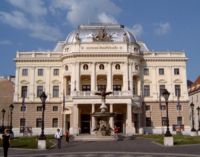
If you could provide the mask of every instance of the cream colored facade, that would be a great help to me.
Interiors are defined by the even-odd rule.
[[[45,91],[48,97],[46,101],[45,120],[45,133],[50,134],[55,132],[57,128],[65,129],[69,129],[71,134],[80,134],[85,133],[94,134],[94,130],[99,120],[91,116],[92,113],[99,111],[99,107],[101,103],[101,98],[93,93],[101,89],[112,92],[112,95],[107,96],[106,103],[108,111],[116,113],[115,117],[110,118],[109,123],[112,128],[116,125],[120,127],[120,131],[125,134],[148,133],[163,133],[166,128],[164,122],[162,123],[162,117],[166,117],[166,110],[161,110],[161,106],[165,105],[164,99],[160,97],[160,86],[165,87],[171,93],[169,99],[169,115],[170,129],[173,130],[171,126],[177,124],[177,117],[181,117],[181,122],[184,126],[183,133],[187,134],[190,130],[189,121],[189,116],[188,97],[186,81],[186,64],[187,58],[184,52],[154,52],[149,50],[144,43],[136,41],[133,35],[126,30],[120,25],[99,24],[97,25],[80,25],[74,32],[70,33],[65,41],[58,42],[54,50],[50,52],[17,52],[15,60],[16,62],[16,76],[14,102],[15,106],[13,123],[14,125],[13,129],[16,135],[20,135],[20,118],[25,118],[25,126],[31,127],[34,134],[40,134],[41,129],[37,123],[37,118],[41,118],[42,112],[40,111],[41,101],[37,93],[39,88]],[[22,101],[22,94],[24,91],[27,95],[25,99],[26,109],[25,113],[21,111]],[[175,93],[177,87],[180,93],[179,101],[181,105],[181,110],[177,110],[177,97]]]

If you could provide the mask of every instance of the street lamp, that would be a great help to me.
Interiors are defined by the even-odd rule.
[[[10,130],[12,134],[12,126],[13,128],[12,123],[12,117],[14,106],[15,105],[11,104],[9,105],[10,113]]]
[[[200,131],[200,116],[199,118],[200,114],[200,107],[198,105],[197,109],[198,115],[198,131]]]
[[[42,102],[42,121],[41,134],[39,138],[40,139],[42,140],[47,138],[45,136],[44,133],[44,118],[45,104],[47,98],[47,94],[46,96],[45,92],[41,92],[43,93],[40,95],[40,98]]]
[[[4,121],[5,111],[6,113],[5,109],[3,109],[1,110],[2,114],[2,128],[4,131]]]
[[[194,106],[193,101],[190,105],[192,114],[191,117],[192,115],[191,119],[192,117],[192,127],[191,131],[196,131],[196,129],[194,127]]]
[[[169,129],[169,121],[168,108],[168,100],[170,93],[166,90],[168,89],[163,89],[162,96],[164,97],[166,104],[166,117],[167,115],[166,120],[167,130],[165,134],[166,137],[168,137],[172,136]]]

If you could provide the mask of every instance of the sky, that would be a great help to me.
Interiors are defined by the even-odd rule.
[[[68,34],[75,29],[76,29],[79,24],[96,23],[114,23],[123,24],[129,31],[133,33],[137,40],[145,42],[149,49],[153,51],[184,51],[188,57],[187,68],[187,79],[194,81],[200,74],[200,64],[199,60],[200,56],[200,8],[200,0],[1,0],[0,5],[0,76],[4,76],[15,75],[15,64],[14,60],[17,51],[52,51],[57,42],[65,40]]]

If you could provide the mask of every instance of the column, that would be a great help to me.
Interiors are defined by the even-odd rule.
[[[114,117],[110,117],[109,122],[111,128],[114,128]],[[113,104],[110,104],[110,113],[113,113]]]
[[[129,64],[129,74],[130,88],[131,94],[133,94],[133,83],[132,70],[132,64],[133,63]]]
[[[76,68],[75,72],[76,78],[75,77],[76,84],[75,82],[76,91],[79,91],[80,89],[79,90],[80,86],[80,65],[78,61],[75,65],[76,65],[75,70]]]
[[[75,86],[76,82],[76,78],[75,80],[76,76],[75,78],[76,70],[76,63],[72,63],[72,68],[71,81],[71,94],[73,95],[75,89],[77,88]]]
[[[15,77],[16,75],[15,80],[15,89],[14,102],[17,102],[19,98],[20,95],[21,97],[20,93],[21,94],[20,90],[21,90],[19,87],[19,74],[20,70],[19,67],[16,67],[16,72]]]
[[[123,72],[124,70],[123,77],[123,91],[128,91],[128,63],[124,63],[124,67]]]
[[[95,117],[92,116],[92,123],[91,130],[91,134],[94,134],[94,131],[93,131],[95,128]],[[92,113],[96,112],[95,111],[95,104],[92,104]]]
[[[28,90],[28,94],[29,100],[33,101],[33,100],[35,97],[35,90],[34,89],[36,88],[34,88],[36,84],[35,83],[35,68],[31,68],[30,66],[28,74],[30,79],[30,85]]]
[[[92,92],[96,91],[96,65],[95,61],[92,65],[92,69],[91,80],[91,90]]]
[[[133,125],[132,118],[132,104],[130,103],[128,104],[127,105],[127,113],[126,128],[126,134],[131,135],[135,133],[135,129]]]
[[[141,81],[139,77],[137,80],[137,92],[140,97],[142,93],[141,88]]]
[[[78,135],[79,133],[79,124],[78,126],[79,122],[79,115],[78,104],[74,104],[73,109],[73,133],[74,135]]]
[[[112,91],[112,79],[113,81],[112,74],[112,63],[108,63],[108,67],[107,80],[107,91]]]

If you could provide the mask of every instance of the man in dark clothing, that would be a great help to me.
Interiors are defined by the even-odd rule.
[[[4,132],[3,136],[2,134],[3,143],[4,153],[4,157],[7,157],[8,151],[8,149],[10,145],[10,135],[8,129],[5,129]]]

